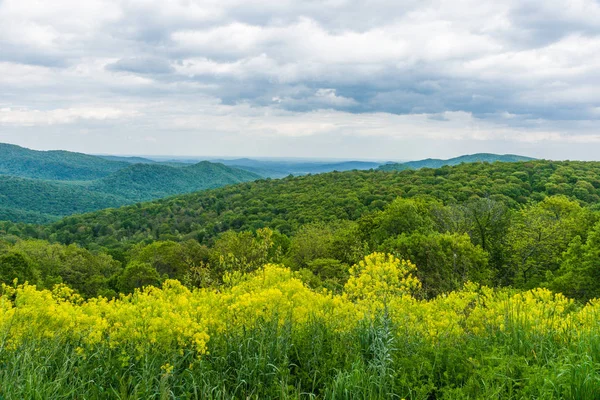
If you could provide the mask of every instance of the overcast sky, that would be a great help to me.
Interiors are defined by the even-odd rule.
[[[92,153],[215,156],[281,156],[376,159],[410,159],[453,156],[476,152],[513,153],[555,159],[600,159],[600,2],[596,0],[363,0],[0,0],[0,141],[38,149],[63,149]]]

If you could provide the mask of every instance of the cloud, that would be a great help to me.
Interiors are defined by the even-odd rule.
[[[175,71],[174,69],[167,60],[149,57],[140,57],[136,58],[129,58],[121,59],[113,63],[106,65],[106,69],[117,72],[128,72],[136,74],[167,74]]]
[[[83,120],[92,120],[101,121],[128,118],[138,115],[139,113],[135,111],[129,111],[108,107],[82,107],[63,109],[42,110],[20,109],[13,109],[6,107],[0,109],[0,126],[9,126],[28,127],[35,126],[56,125],[73,124]]]
[[[33,0],[2,0],[0,10],[0,108],[11,110],[0,113],[0,135],[5,128],[67,125],[75,129],[112,130],[121,122],[128,132],[145,131],[136,145],[150,149],[178,129],[208,123],[225,150],[227,144],[245,147],[231,137],[245,137],[235,129],[251,131],[276,143],[277,136],[311,138],[316,145],[319,136],[341,135],[349,144],[368,136],[393,140],[443,140],[470,143],[535,143],[542,147],[555,143],[597,143],[595,126],[600,119],[600,4],[594,0],[506,0],[466,0],[459,2],[436,0],[391,2],[382,0],[265,1],[251,0],[166,0],[159,3],[147,0],[56,0],[45,5]],[[278,144],[266,145],[265,152],[277,153]],[[348,148],[333,147],[349,155]]]

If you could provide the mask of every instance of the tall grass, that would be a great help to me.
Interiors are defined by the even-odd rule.
[[[581,400],[600,398],[600,337],[597,331],[567,344],[544,337],[534,337],[518,327],[494,335],[466,337],[460,344],[450,339],[432,343],[410,334],[384,314],[362,322],[351,332],[333,332],[317,320],[298,328],[289,318],[283,324],[276,320],[260,321],[254,328],[212,337],[207,352],[199,359],[190,351],[168,354],[152,350],[140,358],[123,357],[134,349],[99,346],[92,354],[80,355],[75,347],[57,338],[25,341],[16,350],[0,350],[0,395],[2,399],[314,399],[565,399]]]

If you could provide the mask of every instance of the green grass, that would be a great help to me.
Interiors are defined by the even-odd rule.
[[[432,345],[382,316],[371,323],[365,322],[352,332],[342,334],[329,331],[320,323],[314,322],[299,330],[290,322],[280,326],[266,321],[253,329],[213,337],[209,343],[209,353],[198,360],[189,352],[167,354],[151,351],[140,359],[126,359],[131,349],[100,347],[85,357],[79,355],[73,345],[67,345],[58,338],[38,342],[28,341],[15,351],[0,350],[0,399],[315,399],[567,399],[580,400],[600,398],[600,338],[598,332],[567,345],[542,337],[534,338],[516,330],[483,337],[471,337],[461,344],[445,341]],[[174,367],[168,374],[163,367],[167,363]]]

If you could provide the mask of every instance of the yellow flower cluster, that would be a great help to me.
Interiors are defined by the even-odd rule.
[[[351,299],[360,299],[370,301],[384,301],[395,296],[400,296],[413,293],[421,287],[421,282],[410,273],[416,271],[416,266],[408,261],[398,259],[392,255],[381,253],[374,253],[350,268],[350,277],[345,286],[345,291]]]
[[[45,339],[62,340],[73,345],[82,356],[98,345],[127,349],[127,355],[140,356],[149,351],[195,351],[199,357],[206,353],[210,337],[230,330],[250,328],[264,322],[291,322],[293,329],[301,329],[310,321],[318,320],[337,332],[349,331],[365,318],[373,318],[377,312],[385,310],[401,334],[417,335],[434,344],[441,340],[459,341],[473,335],[508,334],[517,327],[533,337],[541,335],[557,340],[570,340],[580,335],[599,331],[600,300],[593,301],[584,307],[578,307],[569,299],[544,289],[520,293],[492,289],[469,283],[461,290],[429,300],[419,300],[412,296],[420,287],[420,283],[412,274],[415,265],[389,255],[374,253],[350,269],[351,276],[342,295],[311,290],[290,270],[278,265],[267,265],[254,273],[230,279],[231,284],[218,289],[202,289],[190,290],[177,281],[166,281],[161,289],[150,287],[113,300],[99,298],[84,300],[65,286],[57,286],[54,291],[38,290],[33,286],[3,286],[0,298],[0,340],[5,349],[15,349],[24,341],[30,339]],[[171,368],[168,364],[163,369],[167,375]]]

